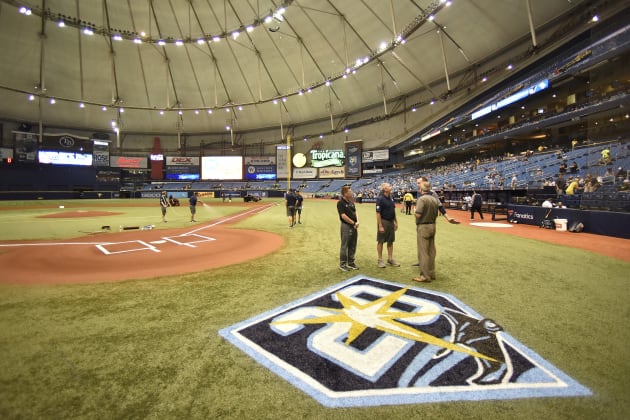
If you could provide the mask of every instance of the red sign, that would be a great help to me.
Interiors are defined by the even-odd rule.
[[[114,156],[110,156],[110,167],[129,168],[147,168],[147,157],[136,157]]]

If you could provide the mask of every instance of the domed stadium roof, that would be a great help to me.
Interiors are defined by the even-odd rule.
[[[268,0],[166,0],[81,2],[64,0],[0,1],[0,118],[16,121],[42,122],[46,125],[90,130],[107,129],[114,120],[128,132],[159,133],[221,133],[229,123],[242,132],[287,125],[300,125],[319,120],[339,120],[358,113],[380,115],[396,108],[442,100],[482,74],[503,67],[506,50],[528,56],[540,42],[555,42],[568,34],[562,28],[594,11],[601,1],[495,0],[455,1],[431,0],[288,0],[283,2]]]

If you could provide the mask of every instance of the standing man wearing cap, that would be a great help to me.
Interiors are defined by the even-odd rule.
[[[286,213],[290,224],[289,228],[293,228],[295,224],[295,215],[297,200],[297,198],[292,188],[290,188],[285,196]]]
[[[189,199],[189,207],[191,215],[191,222],[196,222],[195,217],[196,211],[196,207],[198,200],[198,194],[199,193],[196,192],[192,193]]]
[[[438,195],[434,190],[430,190],[429,194],[435,198],[438,203],[438,211],[449,223],[454,224],[460,224],[460,222],[453,218],[449,217],[443,204],[440,200]],[[422,176],[417,179],[420,181],[429,182],[427,177]],[[412,266],[420,266],[420,260],[416,263],[412,264]],[[420,196],[420,191],[418,188],[418,199]]]
[[[438,216],[438,207],[439,201],[431,195],[430,183],[419,178],[417,181],[418,191],[420,195],[417,200],[415,213],[417,234],[418,260],[421,264],[419,277],[414,277],[413,280],[419,282],[430,282],[435,279],[435,264],[436,250],[435,246],[436,220]]]
[[[379,268],[384,268],[388,265],[396,267],[401,266],[393,258],[393,244],[395,240],[395,233],[398,227],[395,205],[395,201],[391,196],[391,186],[388,182],[381,185],[381,192],[376,201],[377,239],[377,249],[378,259],[377,264]],[[383,260],[383,244],[387,242],[387,265]]]
[[[304,197],[301,194],[300,190],[299,189],[295,191],[296,197],[296,207],[297,223],[301,225],[301,217]]]
[[[337,204],[337,209],[340,221],[340,234],[341,238],[340,255],[340,268],[342,271],[357,270],[360,268],[355,263],[355,255],[357,246],[359,222],[353,198],[353,193],[349,185],[345,185],[341,187],[340,198]]]
[[[161,193],[160,200],[160,204],[162,216],[162,220],[164,223],[167,222],[165,218],[166,216],[166,208],[170,206],[167,195],[166,191],[162,191]]]

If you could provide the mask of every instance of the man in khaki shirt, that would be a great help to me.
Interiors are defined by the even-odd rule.
[[[420,276],[412,278],[415,282],[430,282],[435,279],[435,264],[436,250],[435,245],[436,223],[438,212],[439,202],[431,195],[430,183],[419,178],[417,181],[418,190],[421,195],[417,198],[415,214],[417,230],[417,238],[418,260],[420,263]]]

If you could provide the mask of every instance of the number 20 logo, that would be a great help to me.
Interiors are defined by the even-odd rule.
[[[372,382],[376,381],[401,357],[412,347],[415,342],[406,338],[389,334],[384,334],[364,350],[359,349],[345,344],[344,340],[348,335],[352,324],[348,322],[337,322],[327,324],[308,337],[308,349],[318,355],[342,367],[347,370]],[[301,330],[305,327],[298,321],[328,316],[334,313],[321,307],[308,306],[299,308],[281,315],[272,320],[271,327],[274,332],[283,336],[288,336]],[[410,312],[423,312],[416,317],[405,317],[405,322],[414,325],[427,325],[436,321],[441,311],[440,305],[430,301],[413,296],[403,295],[397,301],[413,308]],[[353,285],[343,289],[339,293],[360,303],[370,303],[359,296],[371,295],[380,298],[392,293],[391,291],[368,285]],[[339,299],[334,295],[333,300]],[[287,322],[293,320],[297,323]]]

